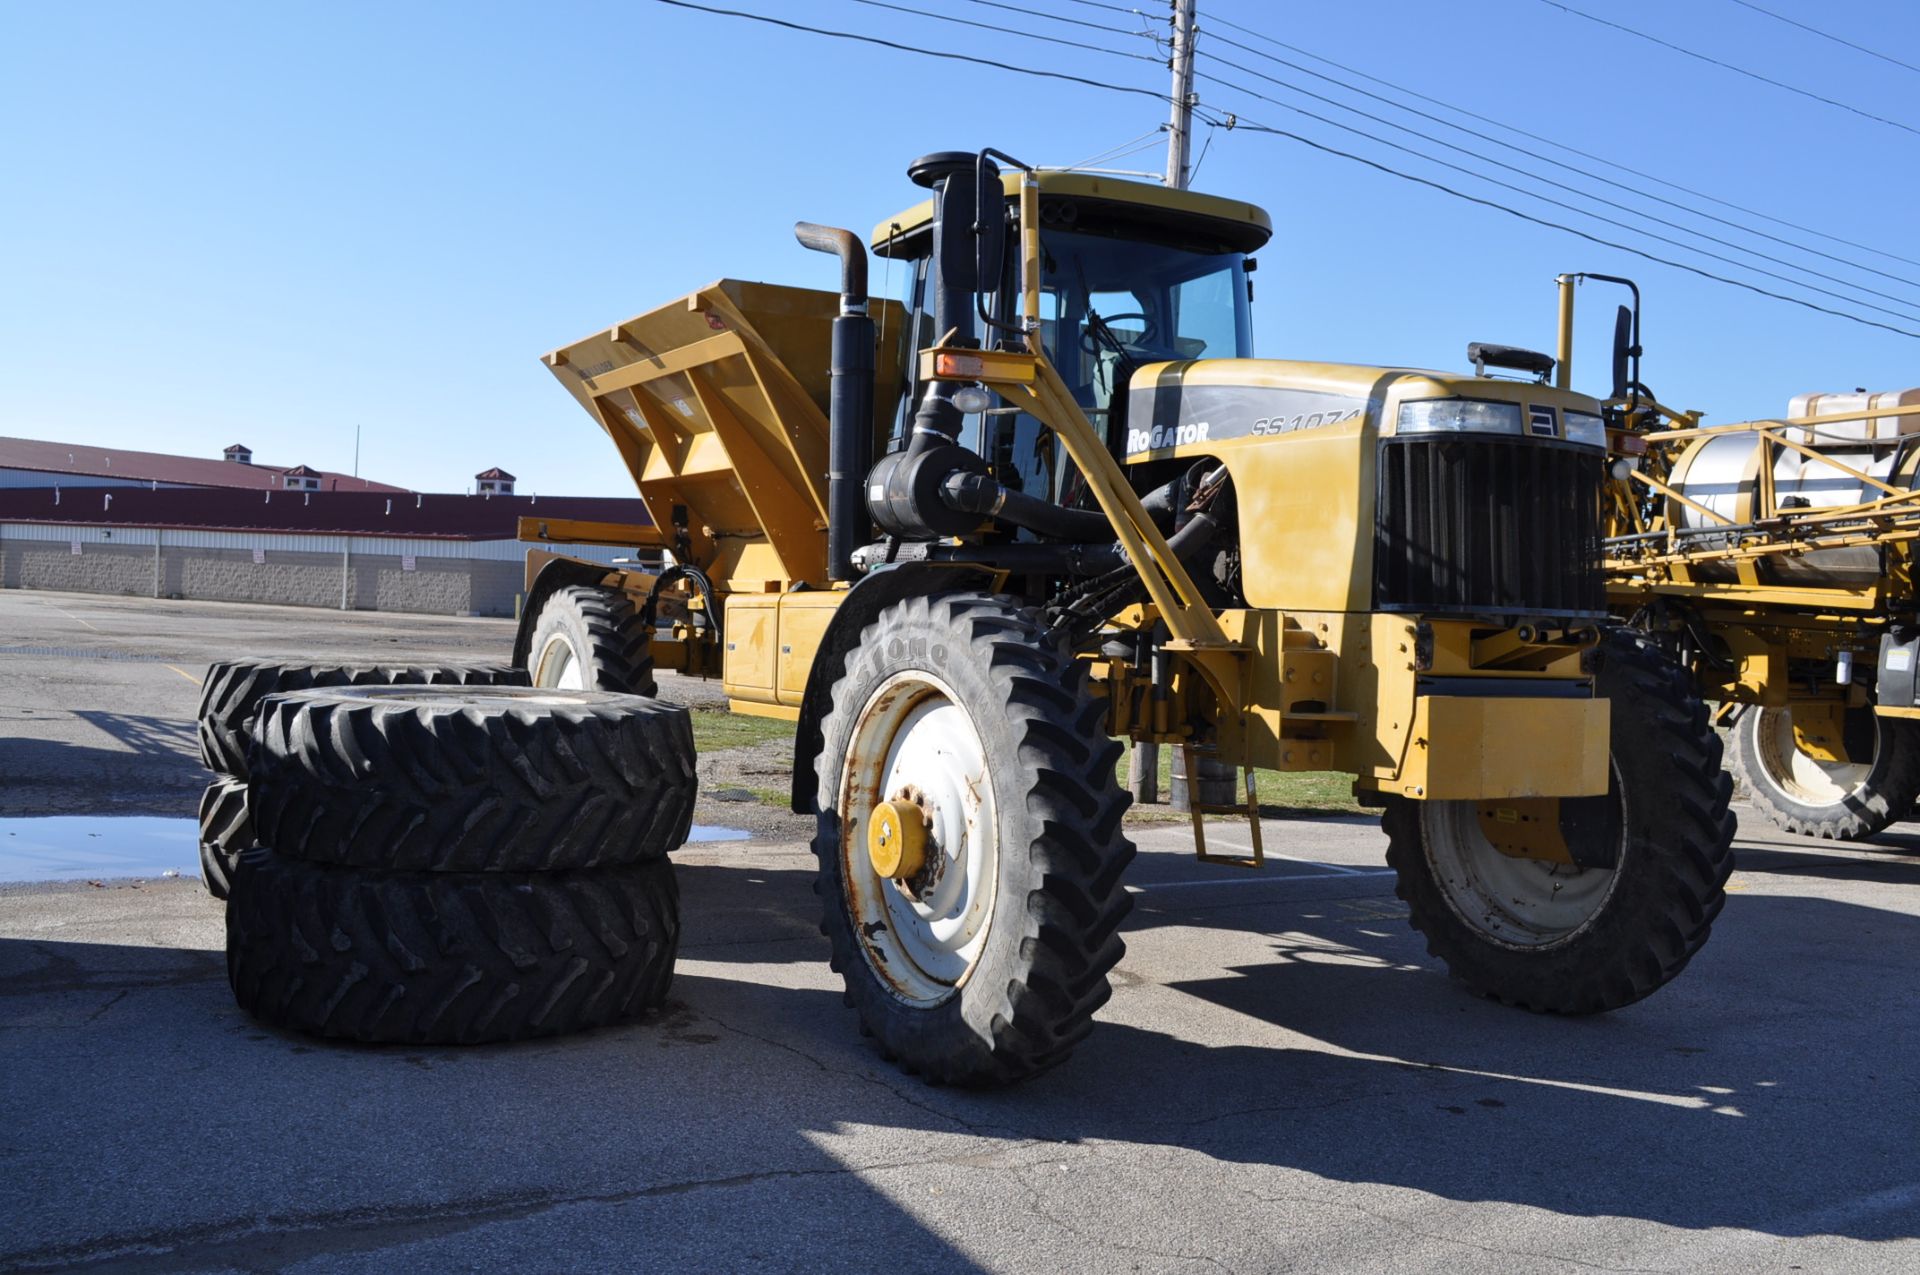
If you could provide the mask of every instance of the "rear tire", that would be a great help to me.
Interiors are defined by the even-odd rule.
[[[258,841],[291,858],[385,870],[481,872],[543,872],[624,865],[662,858],[688,836],[697,790],[690,716],[685,708],[635,696],[538,688],[334,687],[271,697],[259,710],[249,797]]]
[[[243,779],[248,778],[247,759],[259,704],[268,695],[297,690],[352,685],[430,684],[439,685],[528,685],[527,671],[504,665],[442,666],[392,665],[295,665],[245,661],[213,663],[205,680],[197,719],[203,764],[213,772]]]
[[[528,646],[528,667],[532,685],[554,688],[596,690],[650,696],[658,694],[650,641],[653,634],[629,596],[622,591],[594,586],[570,586],[556,590],[543,605]]]
[[[630,1021],[663,1003],[670,987],[679,934],[676,885],[671,864],[661,861],[625,868],[546,874],[377,873],[291,859],[270,849],[253,849],[241,857],[227,914],[229,980],[239,1006],[264,1023],[321,1036],[376,1043],[470,1045],[563,1034]]]
[[[1776,826],[1793,833],[1836,840],[1851,840],[1873,836],[1897,821],[1911,817],[1920,788],[1920,731],[1911,723],[1873,716],[1874,752],[1866,763],[1825,763],[1798,749],[1793,736],[1791,708],[1746,708],[1732,727],[1734,769],[1750,802]]]
[[[1596,689],[1611,703],[1611,791],[1603,798],[1569,799],[1592,805],[1561,809],[1562,826],[1613,848],[1618,866],[1584,868],[1504,855],[1481,832],[1476,802],[1390,799],[1383,819],[1399,896],[1409,904],[1411,926],[1427,935],[1428,951],[1479,994],[1534,1011],[1585,1014],[1615,1009],[1642,999],[1675,977],[1707,940],[1732,870],[1730,781],[1721,771],[1721,744],[1688,677],[1642,638],[1625,630],[1613,630],[1604,638]]]
[[[936,1082],[1003,1085],[1060,1063],[1091,1029],[1093,1015],[1110,995],[1107,975],[1125,951],[1118,929],[1131,904],[1120,879],[1135,850],[1120,828],[1128,800],[1115,781],[1120,745],[1105,735],[1105,706],[1089,694],[1084,667],[1048,638],[1030,613],[990,593],[910,598],[879,613],[849,653],[832,689],[818,764],[817,892],[846,1000],[888,1057]],[[926,868],[905,883],[880,876],[868,855],[868,821],[877,800],[914,800],[930,815]]]

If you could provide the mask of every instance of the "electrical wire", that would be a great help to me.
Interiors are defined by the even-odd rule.
[[[1086,169],[1095,164],[1111,162],[1128,157],[1141,151],[1160,144],[1164,128],[1157,128],[1066,167],[1067,171]]]
[[[1265,125],[1239,117],[1233,127],[1289,139],[1321,152],[1343,158],[1466,201],[1503,212],[1518,219],[1540,226],[1561,231],[1590,242],[1786,303],[1919,340],[1920,333],[1773,291],[1624,244],[1490,200],[1311,139],[1299,134]]]
[[[1433,180],[1292,132],[1234,115],[1197,110],[1195,114],[1205,123],[1283,138],[1479,206],[1489,208],[1534,225],[1566,233],[1592,243],[1781,302],[1918,340],[1920,333],[1782,293],[1602,237]],[[764,15],[695,3],[690,0],[654,0],[662,5],[757,22],[805,33],[870,44],[912,54],[984,66],[1013,73],[1080,84],[1108,92],[1147,97],[1171,105],[1172,96],[1132,86],[1116,85],[1062,72],[1043,70],[976,56],[922,48],[871,36],[805,25]],[[1405,147],[1378,139],[1391,147],[1419,156]],[[1271,102],[1258,92],[1229,86]],[[1349,133],[1360,131],[1335,123]],[[1278,102],[1285,109],[1307,113]]]
[[[1793,26],[1824,39],[1910,71],[1920,73],[1920,67],[1871,48],[1832,34],[1747,0],[1731,0],[1731,2],[1780,22]]]
[[[1223,18],[1210,15],[1208,27],[1223,26],[1378,85],[1506,131],[1607,166],[1627,174],[1796,231],[1902,263],[1920,267],[1920,260],[1857,242],[1741,205],[1598,155],[1409,88]]]
[[[1853,305],[1912,321],[1920,321],[1920,315],[1909,311],[1894,310],[1845,293],[1840,293],[1699,247],[1657,232],[1633,225],[1588,209],[1488,175],[1344,123],[1205,72],[1196,70],[1195,77],[1250,96],[1340,130],[1513,192],[1680,249]],[[1550,180],[1538,177],[1474,152],[1443,142],[1439,144],[1505,168],[1617,208],[1622,206]],[[1332,103],[1344,109],[1432,141],[1438,140],[1427,135],[1358,110]],[[1210,60],[1242,70],[1247,70],[1211,54]],[[1322,101],[1331,100],[1305,90],[1293,90]],[[1650,215],[1634,212],[1638,216],[1658,221]]]
[[[760,14],[694,3],[690,0],[655,0],[655,3],[722,16],[744,19],[795,31],[869,44],[923,56],[984,66],[1016,73],[1074,83],[1110,92],[1147,97],[1172,105],[1171,95],[1131,86],[1118,85],[1067,73],[1020,66],[988,58],[942,50],[934,50],[900,43],[873,36],[812,26]]]
[[[1006,3],[1002,0],[971,0],[969,2],[987,7],[1017,13],[1026,16],[1121,35],[1154,37],[1148,32],[1119,28],[1108,25],[1051,13],[1024,5]]]
[[[1867,273],[1919,288],[1920,281],[1814,248],[1790,239],[1694,208],[1690,205],[1647,191],[1637,186],[1579,167],[1501,139],[1490,134],[1449,121],[1440,116],[1393,100],[1383,95],[1347,84],[1339,79],[1225,36],[1209,32],[1210,40],[1244,52],[1335,85],[1346,91],[1377,101],[1396,109],[1526,156],[1655,202],[1763,239]],[[1855,287],[1890,300],[1904,299],[1849,280],[1816,271],[1800,265],[1694,229],[1685,225],[1647,214],[1629,206],[1602,199],[1612,206],[1717,243],[1785,265],[1849,287]],[[1475,152],[1451,144],[1357,110],[1356,113],[1403,130],[1479,158],[1488,159]],[[1291,84],[1220,59],[1223,63],[1256,75],[1291,91],[1305,93]],[[1500,165],[1518,173],[1526,171],[1509,165]],[[1545,178],[1537,178],[1555,185],[1561,184]],[[1575,190],[1575,187],[1561,185],[1561,189]],[[1498,160],[1487,159],[1491,163],[1501,164]],[[1331,103],[1332,99],[1320,98]]]
[[[1538,0],[1543,4],[1594,23],[1612,28],[1687,56],[1789,92],[1919,136],[1920,129],[1832,98],[1826,97],[1785,81],[1778,80],[1582,10],[1557,0]]]
[[[1162,62],[1151,55],[1107,48],[1074,40],[994,25],[880,0],[852,0],[853,3],[1002,34],[1019,36],[1030,39],[1118,57],[1144,61],[1157,66]]]
[[[1189,185],[1197,176],[1201,166],[1208,153],[1218,127],[1216,123],[1208,120],[1208,132],[1199,156],[1194,162],[1189,170],[1188,177]]]
[[[1136,7],[1131,7],[1108,3],[1103,0],[1068,0],[1067,2],[1081,4],[1085,7],[1108,10],[1114,12],[1130,15],[1151,16]]]

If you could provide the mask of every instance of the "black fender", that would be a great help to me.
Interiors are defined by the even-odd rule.
[[[524,669],[530,656],[531,639],[541,611],[549,597],[559,589],[578,585],[602,587],[607,585],[610,578],[620,574],[619,569],[571,558],[556,557],[545,564],[538,573],[523,602],[512,650],[511,664]]]
[[[845,665],[846,655],[857,645],[864,629],[882,610],[906,598],[963,588],[993,577],[986,571],[966,565],[916,563],[893,566],[869,574],[856,583],[835,612],[814,655],[796,726],[790,806],[794,814],[814,814],[818,781],[815,767],[822,744],[820,724],[830,705],[832,689]]]

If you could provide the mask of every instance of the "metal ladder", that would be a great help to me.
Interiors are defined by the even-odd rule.
[[[1213,751],[1185,741],[1181,744],[1197,858],[1199,862],[1256,869],[1264,866],[1264,853],[1254,768],[1236,768],[1237,774],[1244,777],[1246,804],[1207,804],[1198,799],[1198,760]],[[1204,827],[1204,816],[1209,815],[1244,814],[1248,821],[1251,854],[1217,854],[1208,852]]]

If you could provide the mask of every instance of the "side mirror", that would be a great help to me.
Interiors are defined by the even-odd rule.
[[[975,245],[975,291],[993,291],[999,288],[1008,246],[1009,230],[1005,198],[997,166],[983,154],[978,157],[975,172],[975,203],[972,227]]]
[[[1629,394],[1633,379],[1630,373],[1630,360],[1635,352],[1632,337],[1632,314],[1628,306],[1622,305],[1617,308],[1612,351],[1612,397],[1616,399],[1625,397]]]

